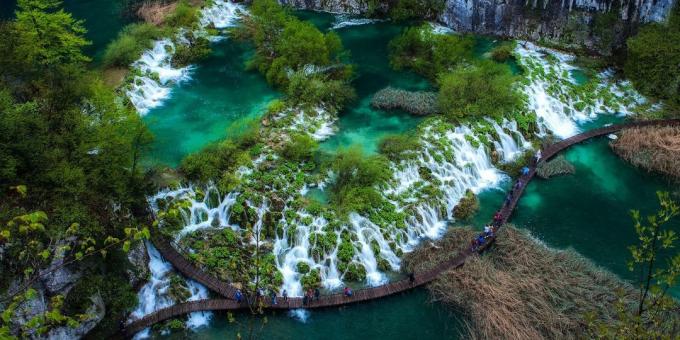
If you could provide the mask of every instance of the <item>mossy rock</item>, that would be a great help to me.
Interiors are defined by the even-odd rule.
[[[308,263],[304,262],[298,262],[296,266],[298,273],[305,274],[309,273],[310,271],[310,267]]]
[[[476,196],[472,191],[468,189],[465,194],[465,195],[453,209],[453,216],[458,220],[466,220],[472,217],[479,209],[479,202]]]

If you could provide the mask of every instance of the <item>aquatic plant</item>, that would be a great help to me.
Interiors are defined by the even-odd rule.
[[[513,56],[514,47],[514,43],[504,43],[494,48],[490,53],[492,59],[498,62],[504,62]]]
[[[563,155],[559,155],[552,160],[545,162],[541,162],[538,166],[536,170],[536,175],[542,178],[547,179],[555,176],[566,175],[575,173],[575,168]]]
[[[471,218],[479,209],[479,202],[476,196],[473,191],[468,189],[465,193],[464,197],[460,199],[459,203],[454,207],[453,211],[453,215],[457,220],[462,221]]]
[[[387,87],[375,93],[371,100],[371,106],[379,109],[390,110],[398,109],[420,116],[434,114],[438,112],[437,101],[437,96],[435,92],[419,91],[408,91],[391,87]]]
[[[628,303],[634,302],[635,291],[632,286],[600,268],[574,251],[549,249],[528,234],[511,226],[505,226],[500,231],[494,247],[483,256],[469,258],[465,265],[454,271],[448,271],[435,280],[428,288],[436,299],[463,311],[468,316],[470,325],[467,330],[469,337],[526,339],[551,338],[579,338],[586,334],[586,313],[594,313],[598,319],[606,322],[615,318],[617,314],[614,304],[621,296]],[[454,256],[461,249],[469,244],[476,232],[470,229],[454,228],[434,247],[424,247],[407,255],[404,260],[404,271],[422,270],[437,264],[440,260]]]
[[[658,172],[680,180],[680,128],[676,127],[648,127],[646,128],[639,128],[627,129],[621,132],[615,140],[609,144],[612,148],[619,156],[635,165],[651,171]]]

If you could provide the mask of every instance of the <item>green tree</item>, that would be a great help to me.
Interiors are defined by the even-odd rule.
[[[516,91],[515,80],[507,66],[489,61],[484,61],[471,66],[457,68],[455,71],[441,75],[439,79],[440,88],[438,98],[438,103],[441,111],[451,120],[458,121],[469,119],[475,119],[483,116],[496,117],[522,110],[522,96]]]
[[[628,263],[629,270],[638,273],[638,292],[637,301],[629,305],[623,297],[617,304],[618,318],[615,322],[594,320],[592,315],[587,317],[592,335],[600,338],[617,339],[670,339],[680,336],[680,316],[677,312],[679,307],[677,301],[667,295],[669,289],[677,284],[680,276],[680,253],[669,255],[669,251],[675,248],[679,236],[667,227],[680,213],[680,208],[677,203],[672,200],[667,192],[657,192],[660,208],[655,214],[642,218],[639,211],[633,209],[632,214],[635,230],[638,237],[638,243],[629,247],[632,259]],[[665,266],[658,265],[662,256],[670,256]]]
[[[472,58],[473,39],[468,36],[435,34],[429,24],[424,24],[420,26],[407,28],[403,33],[392,40],[389,45],[390,51],[390,64],[396,69],[410,69],[434,81],[440,73],[452,71],[455,67],[468,61]]]
[[[676,108],[680,107],[680,6],[676,6],[668,23],[652,23],[641,28],[638,34],[627,41],[627,56],[624,69],[626,75],[640,92],[649,96],[664,100]]]

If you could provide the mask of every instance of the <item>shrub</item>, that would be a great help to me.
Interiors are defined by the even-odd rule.
[[[479,209],[479,202],[476,195],[469,189],[465,193],[464,197],[462,197],[458,204],[453,208],[453,216],[458,220],[466,220],[472,217]]]
[[[415,115],[421,116],[433,114],[437,113],[437,96],[435,92],[417,91],[409,91],[387,87],[374,94],[371,101],[371,106],[381,109],[389,110],[400,109]]]
[[[390,9],[389,13],[392,19],[397,20],[402,20],[415,19],[420,20],[435,19],[442,12],[445,7],[445,1],[441,0],[398,0],[395,6]]]
[[[321,286],[321,278],[320,274],[319,269],[313,269],[308,273],[302,276],[301,281],[302,286],[305,290],[317,288]]]
[[[373,156],[365,157],[359,148],[354,147],[347,150],[340,151],[332,161],[331,167],[337,175],[335,183],[332,185],[330,197],[331,201],[341,213],[357,212],[362,213],[368,212],[375,207],[382,206],[383,199],[375,187],[391,178],[391,173],[388,166],[387,159],[383,156]]]
[[[626,75],[633,83],[636,88],[643,94],[665,100],[673,106],[680,107],[680,57],[680,6],[675,6],[668,24],[651,24],[642,28],[637,35],[627,41],[628,52],[624,70]]]
[[[515,79],[507,66],[484,60],[476,65],[458,68],[453,72],[442,75],[439,80],[440,88],[438,100],[440,109],[451,120],[458,121],[477,118],[482,116],[499,117],[522,109],[522,97],[514,85]]]
[[[182,43],[177,43],[175,52],[172,58],[172,64],[176,67],[183,67],[197,61],[205,58],[210,55],[211,49],[209,40],[204,37],[197,37],[191,32],[187,32],[186,37],[189,43],[188,44]]]
[[[418,27],[407,28],[404,33],[392,40],[389,45],[390,51],[390,64],[397,70],[408,68],[434,81],[439,73],[451,71],[458,65],[471,59],[474,40],[468,36],[435,34],[428,23]]]
[[[318,148],[318,144],[313,138],[306,134],[293,134],[289,143],[285,145],[282,151],[283,156],[290,160],[298,162],[309,160],[312,156],[313,152]]]
[[[298,273],[305,274],[309,272],[310,270],[310,265],[305,262],[298,262],[296,266]]]
[[[192,6],[185,0],[180,0],[177,5],[173,13],[168,16],[163,23],[175,28],[184,27],[189,28],[193,26],[198,23],[198,9]]]
[[[512,53],[515,47],[511,44],[500,44],[502,45],[496,47],[491,51],[491,55],[492,59],[498,62],[504,62],[510,58],[512,57]]]
[[[402,135],[390,135],[383,138],[379,145],[379,151],[389,159],[393,161],[397,162],[408,157],[409,154],[414,154],[411,152],[421,147],[417,136],[410,134],[404,134]]]
[[[240,149],[234,142],[228,140],[215,144],[213,144],[200,151],[190,154],[181,161],[179,169],[189,180],[193,180],[206,182],[212,180],[218,179],[222,173],[227,173],[233,171],[241,165],[249,161],[250,159],[248,154]]]
[[[144,50],[151,48],[153,40],[161,38],[164,31],[152,25],[143,23],[144,24],[131,24],[124,27],[116,39],[107,46],[103,58],[103,64],[108,67],[117,66],[127,66],[139,58]]]
[[[540,177],[545,179],[556,176],[562,175],[573,174],[575,171],[575,167],[562,155],[560,155],[547,162],[541,162],[537,168],[536,175]]]

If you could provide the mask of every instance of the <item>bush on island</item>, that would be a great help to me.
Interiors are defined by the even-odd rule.
[[[418,116],[423,116],[437,113],[438,109],[437,102],[437,95],[435,92],[417,91],[410,91],[388,87],[374,94],[371,101],[371,106],[381,109],[390,110],[399,109]]]
[[[476,195],[469,188],[465,193],[465,194],[460,200],[458,204],[453,208],[453,216],[458,220],[466,220],[472,217],[479,209],[479,202]]]

